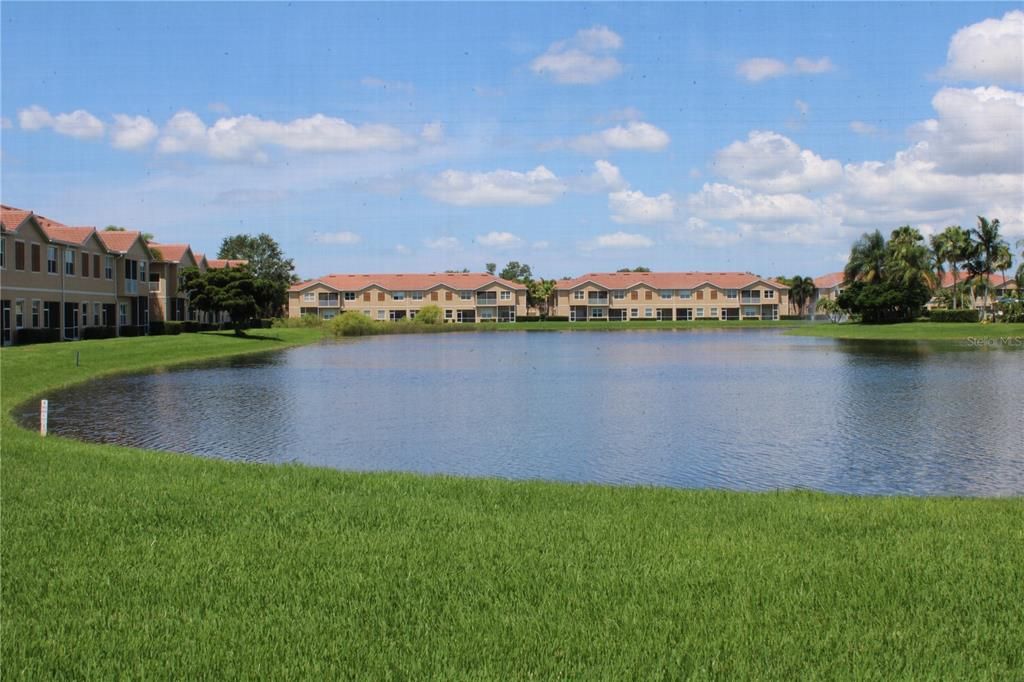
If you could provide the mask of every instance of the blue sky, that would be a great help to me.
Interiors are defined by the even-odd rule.
[[[953,223],[972,225],[978,213],[1001,219],[1010,237],[1024,237],[1024,13],[1005,3],[819,4],[246,4],[4,3],[2,18],[2,201],[73,224],[125,224],[212,254],[226,234],[267,231],[280,241],[303,276],[350,271],[425,271],[520,259],[546,277],[643,264],[659,270],[749,270],[765,274],[819,274],[841,268],[851,240],[865,230],[911,223],[927,233]]]

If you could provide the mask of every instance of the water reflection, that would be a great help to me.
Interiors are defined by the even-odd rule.
[[[763,490],[796,487],[858,493],[998,495],[1024,493],[1024,421],[1020,419],[1019,387],[1024,384],[1024,352],[987,352],[946,344],[897,344],[791,337],[773,331],[707,331],[678,333],[637,332],[397,336],[310,347],[141,376],[103,380],[103,403],[95,404],[96,387],[83,386],[52,398],[51,431],[82,438],[252,461],[291,461],[356,470],[397,470],[522,478]]]

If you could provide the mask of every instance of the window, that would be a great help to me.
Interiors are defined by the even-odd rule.
[[[93,303],[93,326],[100,326],[101,321],[102,307],[101,303]]]
[[[81,309],[80,318],[82,327],[88,326],[88,303],[81,303]]]
[[[119,326],[128,326],[128,307],[127,303],[119,303]]]
[[[81,271],[83,277],[89,277],[90,275],[89,269],[90,263],[90,255],[85,252],[81,252]]]
[[[138,263],[138,281],[143,282],[147,282],[146,271],[146,261],[140,260]]]
[[[578,290],[574,291],[574,299],[577,300],[583,300],[585,297],[585,292],[582,290]]]
[[[332,310],[328,310],[323,312],[322,319],[327,320],[333,319],[336,315],[337,311]]]
[[[464,290],[460,292],[460,299],[466,301],[472,300],[473,296],[473,292],[471,291]]]
[[[381,291],[377,293],[377,298],[378,302],[382,302],[385,301],[385,296],[386,296],[385,292]]]
[[[41,271],[41,245],[37,244],[31,244],[31,267],[32,271],[37,273]]]
[[[713,318],[717,318],[718,316],[718,308],[716,307],[711,307],[710,310],[709,316]]]
[[[696,317],[699,318],[703,318],[705,315],[705,309],[703,308],[697,308],[695,309],[696,313]]]
[[[364,292],[363,295],[363,300],[364,302],[368,302],[372,299],[371,298],[370,292]]]
[[[64,273],[68,276],[74,276],[75,272],[75,254],[73,250],[69,249],[65,249],[65,264]]]
[[[37,300],[33,300],[31,306],[31,327],[39,327],[41,305],[41,301]]]
[[[303,302],[316,302],[316,294],[313,292],[303,292]]]
[[[735,289],[727,289],[726,292],[726,298],[729,299],[736,299],[737,297],[737,290]]]
[[[639,309],[637,308],[631,308],[630,311],[630,317],[633,318],[637,318],[639,315]]]
[[[363,314],[368,317],[371,317],[371,311],[369,310],[362,310]]]
[[[691,290],[687,289],[681,289],[683,290],[679,290],[679,298],[684,299],[690,299],[692,294],[691,295]]]
[[[344,292],[344,300],[347,301],[355,301],[356,299],[356,292]]]
[[[337,293],[319,293],[318,298],[318,305],[322,307],[335,307],[339,305],[339,297]]]
[[[763,292],[765,300],[766,299],[774,299],[774,294],[775,294],[774,290],[772,290],[768,289]]]
[[[423,292],[419,291],[414,291],[416,292],[412,292],[411,297],[412,300],[420,301],[423,300]]]
[[[43,308],[43,324],[44,328],[51,328],[51,320],[52,322],[51,313],[51,306],[56,304],[48,302]]]
[[[504,300],[506,301],[511,299],[511,292],[509,291],[501,291],[500,294],[500,300]]]
[[[15,305],[15,329],[21,329],[24,325],[24,300],[16,300]]]
[[[389,320],[394,322],[406,318],[406,311],[402,310],[390,310],[389,313]]]
[[[402,291],[396,291],[392,292],[392,296],[393,300],[400,301],[406,299],[406,292]]]
[[[417,311],[413,310],[409,312],[409,319],[411,320],[415,319]]]
[[[445,291],[445,301],[449,301],[453,300],[453,292],[449,291]]]
[[[660,295],[661,299],[666,300],[668,300],[672,298],[672,291],[670,290],[661,290]]]
[[[653,309],[651,308],[645,308],[644,311],[644,317],[645,317],[649,318],[653,316]]]
[[[114,271],[114,260],[112,256],[106,256],[104,264],[104,275],[107,280],[112,280]]]
[[[453,319],[453,310],[451,309],[446,309],[444,312],[444,319],[449,320]]]
[[[101,308],[101,322],[102,326],[107,326],[110,324],[109,319],[109,310],[112,309],[112,306],[104,305]]]
[[[438,292],[436,291],[432,291],[430,295],[430,299],[433,301],[437,301],[438,299]]]
[[[54,246],[47,246],[47,272],[51,274],[55,274],[58,272],[57,267],[57,248]]]
[[[386,319],[386,311],[384,310],[378,310],[377,313],[377,319],[382,320]]]

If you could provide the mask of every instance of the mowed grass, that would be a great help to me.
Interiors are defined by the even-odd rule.
[[[869,324],[853,323],[833,324],[825,323],[803,324],[788,331],[790,335],[812,336],[849,339],[880,340],[959,341],[968,342],[973,339],[990,340],[1009,339],[1008,345],[1024,346],[1024,323],[998,323],[994,324],[966,323],[913,322],[893,324]]]
[[[279,340],[261,341],[203,334],[17,348],[0,351],[3,385],[0,649],[2,679],[151,677],[174,678],[520,678],[653,679],[704,678],[1014,679],[1024,672],[1024,499],[939,499],[845,497],[803,492],[757,494],[349,473],[295,466],[248,465],[46,438],[16,428],[7,414],[14,404],[69,379],[75,349],[83,354],[76,381],[93,374],[316,340],[318,332],[274,329],[257,332]]]

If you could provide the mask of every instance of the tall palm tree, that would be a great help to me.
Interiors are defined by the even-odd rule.
[[[924,239],[920,231],[909,226],[903,226],[894,230],[889,241],[885,263],[886,279],[905,288],[921,282],[930,289],[934,288],[936,281],[932,255],[924,243]]]
[[[797,315],[803,315],[803,310],[808,301],[814,296],[816,289],[813,278],[809,277],[802,277],[798,275],[791,280],[789,294],[791,302],[797,306]]]
[[[958,264],[969,259],[970,243],[970,237],[968,232],[958,225],[954,225],[946,227],[942,232],[931,237],[931,244],[936,263],[936,273],[940,286],[943,272],[943,264],[948,262],[952,278],[952,296],[954,309],[958,307],[959,291],[961,287]]]
[[[989,300],[990,278],[996,268],[997,259],[1001,248],[1007,244],[1000,236],[1000,219],[989,220],[982,216],[978,216],[978,223],[976,227],[971,229],[970,233],[977,252],[978,273],[984,280],[984,293],[983,312],[989,308]],[[991,311],[993,321],[995,311]]]
[[[858,281],[869,283],[880,282],[884,277],[886,254],[886,245],[885,240],[880,231],[876,230],[872,233],[865,233],[856,241],[851,249],[850,257],[844,270],[845,280],[849,282]]]
[[[1012,267],[1013,261],[1013,254],[1008,244],[1004,242],[997,248],[993,263],[993,268],[999,270],[1002,276],[1004,288],[1007,282],[1006,271]]]

